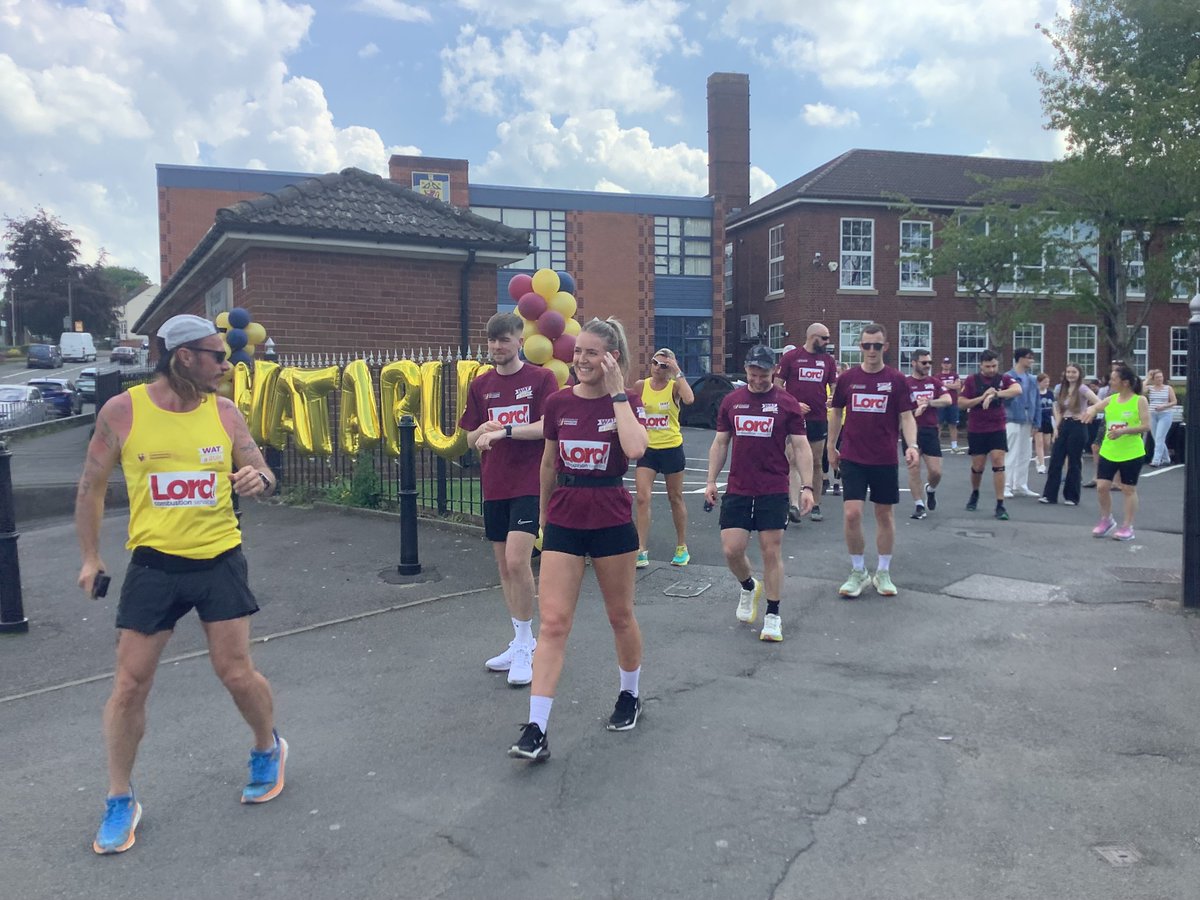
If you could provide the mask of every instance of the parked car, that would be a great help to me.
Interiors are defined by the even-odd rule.
[[[38,388],[25,385],[0,385],[0,428],[8,428],[44,422],[47,415],[47,407]]]
[[[680,411],[680,426],[694,426],[715,429],[717,424],[717,415],[721,402],[726,395],[743,382],[734,380],[725,375],[713,373],[709,373],[700,376],[690,382],[696,399],[692,404],[682,407]]]
[[[48,344],[32,344],[28,346],[27,357],[27,368],[58,368],[63,366],[63,360],[59,349],[56,345]]]
[[[95,367],[89,367],[82,370],[76,379],[75,384],[77,390],[85,401],[94,402],[95,398],[96,382],[96,373],[97,371]]]
[[[80,414],[82,410],[83,398],[76,388],[75,383],[69,380],[60,378],[40,378],[26,381],[27,386],[36,388],[40,391],[43,401],[61,417]]]
[[[59,348],[64,359],[74,361],[95,361],[97,357],[93,337],[90,333],[82,332],[63,332],[60,337]]]
[[[128,346],[118,346],[113,348],[108,361],[124,365],[136,364],[138,361],[138,352],[136,348]]]

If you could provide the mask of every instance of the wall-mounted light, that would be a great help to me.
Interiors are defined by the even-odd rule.
[[[838,262],[832,260],[827,263],[828,270],[832,273],[837,271],[838,267]]]
[[[822,261],[822,254],[818,251],[814,253],[812,261],[812,266],[815,268],[820,268]]]

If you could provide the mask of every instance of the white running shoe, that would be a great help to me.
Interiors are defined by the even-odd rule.
[[[1039,493],[1027,487],[1022,487],[1017,490],[1018,496],[1033,498],[1041,496]]]
[[[485,663],[485,667],[491,671],[509,671],[512,664],[514,652],[517,645],[515,637],[509,644],[505,651],[500,654],[489,659]],[[531,652],[536,646],[536,639],[530,647]]]
[[[763,592],[763,582],[753,578],[754,588],[750,590],[741,589],[736,612],[737,621],[748,623],[755,621],[757,616],[759,601]]]
[[[534,646],[525,644],[516,644],[512,649],[512,657],[507,678],[508,685],[521,686],[530,684],[532,680],[532,658]]]
[[[1014,496],[1013,490],[1007,488],[1004,490],[1003,497],[1005,499],[1012,499]]]
[[[759,635],[760,641],[781,642],[783,639],[781,628],[781,620],[779,615],[767,613],[764,617],[763,625]]]

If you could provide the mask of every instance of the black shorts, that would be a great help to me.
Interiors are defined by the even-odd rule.
[[[117,611],[116,627],[140,632],[147,635],[173,630],[177,621],[195,607],[202,622],[213,622],[237,619],[256,613],[259,608],[249,587],[247,563],[240,546],[209,560],[189,560],[164,554],[144,554],[139,547],[126,570]],[[152,557],[144,562],[139,559],[148,555]]]
[[[649,468],[664,475],[670,475],[685,471],[686,459],[682,443],[679,447],[658,449],[648,448],[636,464],[637,468]]]
[[[788,524],[788,513],[789,499],[787,493],[757,496],[741,495],[727,493],[722,497],[719,522],[720,529],[740,529],[748,531],[760,531],[785,530]]]
[[[938,408],[938,415],[939,425],[957,425],[960,420],[960,411],[956,404],[952,404],[949,406]]]
[[[579,529],[547,523],[543,533],[542,552],[560,552],[576,556],[598,558],[620,555],[637,551],[639,542],[636,526],[630,522],[625,524],[595,529]]]
[[[935,426],[918,426],[916,446],[922,455],[932,457],[942,457],[939,433],[940,429]],[[902,437],[901,443],[903,450],[907,449],[907,443]]]
[[[811,442],[822,442],[826,440],[828,435],[828,419],[826,417],[815,419],[805,419],[807,439]]]
[[[1054,434],[1054,426],[1052,417],[1043,417],[1038,432],[1042,434]]]
[[[510,532],[524,532],[536,536],[539,528],[539,496],[522,496],[501,500],[483,500],[483,514],[485,535],[490,542],[505,543]]]
[[[1096,478],[1098,480],[1112,481],[1115,475],[1119,473],[1122,486],[1136,486],[1144,461],[1144,457],[1119,462],[1110,460],[1101,455],[1098,460]]]
[[[1008,446],[1006,430],[968,433],[968,453],[972,456],[986,455],[995,450],[1007,452]]]
[[[839,462],[843,484],[843,501],[864,501],[868,499],[877,504],[892,505],[899,503],[899,478],[897,465],[864,465],[843,459]]]

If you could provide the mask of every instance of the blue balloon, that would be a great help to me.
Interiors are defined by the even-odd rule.
[[[251,317],[248,311],[240,307],[236,307],[229,311],[228,321],[231,328],[245,329],[251,322]]]
[[[235,365],[239,363],[244,363],[251,367],[254,367],[254,360],[252,356],[244,350],[235,350],[229,360],[231,364]]]
[[[568,273],[564,271],[560,271],[556,273],[559,277],[560,281],[559,291],[574,294],[576,290],[576,285],[572,276]]]
[[[233,351],[238,351],[245,347],[248,342],[247,332],[240,327],[232,327],[226,333],[225,338],[226,342]]]

